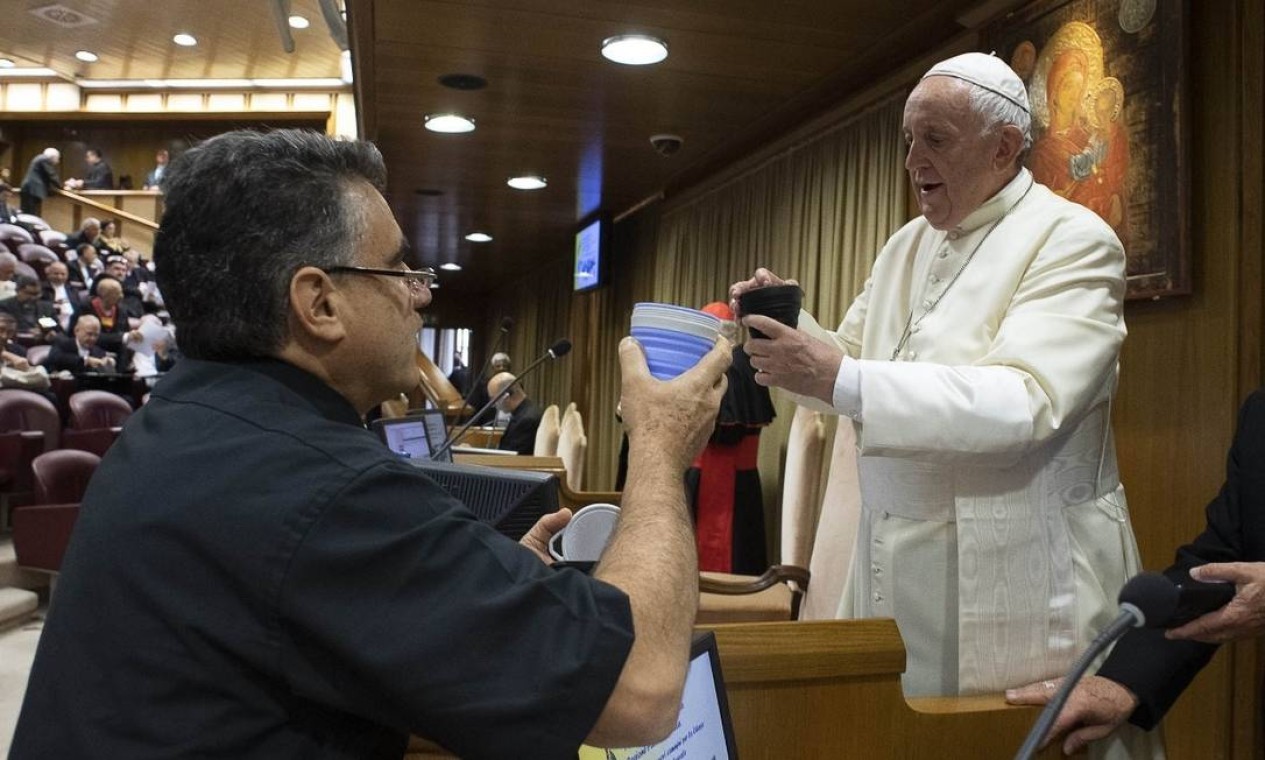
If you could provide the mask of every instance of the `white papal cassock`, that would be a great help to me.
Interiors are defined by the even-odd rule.
[[[1140,564],[1116,462],[1109,417],[1119,351],[1126,333],[1123,315],[1125,255],[1111,228],[1089,210],[1058,197],[1022,170],[1014,180],[952,230],[936,231],[922,217],[907,224],[890,239],[875,262],[871,278],[836,332],[827,331],[805,312],[799,326],[860,360],[861,419],[856,422],[862,502],[860,527],[840,617],[895,617],[909,653],[904,687],[908,696],[990,692],[1064,674],[1097,632],[1116,616],[1118,591]],[[819,400],[800,398],[799,403],[828,410]]]

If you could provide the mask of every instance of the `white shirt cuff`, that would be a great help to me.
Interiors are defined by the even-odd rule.
[[[835,380],[832,398],[833,407],[841,414],[860,422],[862,417],[861,378],[860,362],[845,356],[841,362],[839,370]]]

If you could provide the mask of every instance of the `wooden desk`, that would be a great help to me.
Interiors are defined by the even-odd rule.
[[[1036,708],[1007,706],[1000,695],[907,699],[901,694],[899,678],[905,667],[905,650],[893,619],[736,624],[707,627],[716,633],[739,754],[742,760],[841,760],[971,760],[1013,757],[1039,712]],[[432,744],[414,738],[405,757],[410,760],[450,757]],[[1057,743],[1037,756],[1049,760],[1061,757]]]
[[[549,473],[557,476],[559,480],[559,505],[575,510],[592,503],[607,503],[619,505],[622,492],[592,491],[572,491],[567,485],[565,468],[560,457],[541,457],[518,455],[513,456],[495,455],[464,454],[454,448],[454,462],[458,464],[467,464],[510,469],[523,469]]]
[[[504,428],[478,427],[471,427],[462,438],[459,444],[480,448],[497,449],[504,432]],[[456,425],[448,427],[450,436],[461,426]]]

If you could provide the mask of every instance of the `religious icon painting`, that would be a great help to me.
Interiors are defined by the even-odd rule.
[[[1186,3],[1149,0],[1038,0],[1003,17],[986,29],[986,46],[1007,61],[1027,85],[1033,112],[1033,146],[1027,162],[1035,177],[1053,191],[1094,211],[1115,230],[1127,253],[1127,298],[1153,298],[1190,293],[1187,179],[1184,78]]]

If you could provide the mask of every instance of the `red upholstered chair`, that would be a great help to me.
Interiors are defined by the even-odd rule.
[[[62,243],[67,239],[67,235],[59,231],[49,229],[40,231],[39,234],[40,242],[51,249],[55,244]]]
[[[37,456],[32,464],[35,489],[35,504],[42,505],[68,503],[77,503],[81,501],[91,478],[101,460],[99,456],[86,451],[67,449],[60,449]]]
[[[103,456],[117,438],[123,425],[132,412],[132,407],[126,400],[112,393],[96,390],[87,390],[75,393],[69,397],[70,425],[62,434],[62,447],[69,449],[78,449]]]
[[[58,572],[79,512],[79,506],[88,483],[101,458],[84,451],[58,450],[39,455],[33,463],[37,505],[20,507],[14,510],[12,519],[14,549],[20,567],[48,572]]]
[[[54,405],[45,397],[30,391],[15,389],[2,389],[0,393],[0,433],[11,432],[36,432],[42,434],[42,447],[40,453],[57,448],[60,440],[61,420]]]
[[[0,239],[11,252],[15,252],[20,245],[36,242],[31,234],[24,228],[17,225],[6,223],[0,223]]]
[[[60,419],[55,407],[44,397],[29,391],[13,389],[0,390],[0,530],[8,525],[8,510],[13,506],[30,503],[33,496],[32,462],[40,454],[57,445],[60,428]]]
[[[19,213],[15,219],[21,224],[26,225],[31,229],[35,230],[37,233],[43,231],[51,229],[51,227],[42,217],[33,214]]]
[[[18,566],[24,569],[55,573],[59,572],[63,557],[79,513],[79,503],[21,507],[15,510],[12,519],[12,538]]]
[[[43,271],[47,265],[59,261],[59,257],[50,249],[42,244],[34,243],[19,245],[17,254],[20,260],[31,266],[43,280]]]
[[[26,358],[31,365],[42,365],[46,360],[51,350],[51,346],[47,344],[38,344],[28,348]]]
[[[120,427],[124,424],[133,411],[131,405],[118,395],[101,390],[85,390],[73,394],[68,401],[71,414],[69,428],[79,430]]]
[[[15,275],[20,276],[25,275],[38,280],[41,279],[40,274],[33,266],[25,262],[19,260],[15,265]]]

